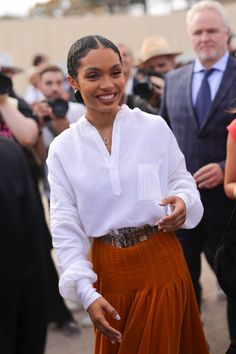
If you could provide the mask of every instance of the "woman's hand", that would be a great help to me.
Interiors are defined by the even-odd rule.
[[[106,337],[114,344],[117,343],[121,343],[122,335],[119,331],[110,326],[105,317],[106,312],[112,315],[116,320],[120,320],[120,317],[116,310],[102,297],[101,297],[96,300],[89,306],[87,310],[94,325],[96,329],[100,332]]]
[[[186,217],[186,207],[184,202],[180,197],[174,196],[170,196],[164,199],[158,204],[164,207],[169,205],[170,207],[171,213],[168,215],[160,219],[157,223],[158,226],[159,224],[159,229],[164,231],[167,232],[172,232],[177,230],[184,224]]]
[[[33,109],[33,113],[38,117],[39,121],[41,127],[44,127],[45,123],[44,117],[49,117],[49,119],[52,119],[52,110],[48,103],[44,100],[43,101],[35,103]]]

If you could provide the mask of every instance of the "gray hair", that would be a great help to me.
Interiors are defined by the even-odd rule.
[[[193,18],[196,13],[201,11],[208,10],[212,10],[216,12],[220,15],[227,30],[229,30],[230,29],[229,24],[229,20],[228,15],[225,9],[222,4],[217,1],[213,0],[201,0],[193,5],[187,13],[186,17],[186,21],[188,28]]]

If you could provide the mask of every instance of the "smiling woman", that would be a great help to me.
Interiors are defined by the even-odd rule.
[[[74,90],[80,90],[86,109],[86,116],[92,124],[96,124],[97,116],[95,118],[94,115],[101,114],[101,118],[104,122],[104,114],[108,113],[109,115],[118,113],[119,107],[119,102],[121,101],[123,94],[125,81],[124,78],[121,61],[118,55],[111,48],[98,48],[90,51],[86,57],[86,61],[82,60],[81,63],[80,69],[75,79],[70,76],[68,78],[70,83]]]
[[[106,47],[103,47],[101,43],[95,41],[97,48],[89,51],[85,48],[81,51],[82,55],[76,60],[76,67],[80,66],[78,72],[75,72],[73,65],[75,57],[75,52],[77,56],[78,49],[72,47],[68,56],[68,71],[69,73],[68,80],[75,91],[79,91],[84,103],[86,107],[86,118],[98,131],[110,153],[112,134],[112,129],[114,117],[120,109],[119,104],[122,100],[124,93],[125,80],[122,68],[122,60],[119,51],[115,46],[110,44]],[[86,61],[82,58],[86,55]]]
[[[181,248],[173,232],[181,227],[192,228],[201,220],[203,209],[195,183],[192,177],[186,170],[184,158],[171,131],[161,117],[148,114],[137,109],[131,110],[125,105],[120,106],[124,92],[124,79],[121,56],[117,47],[106,38],[99,36],[88,36],[75,41],[68,54],[68,80],[75,91],[79,90],[86,107],[86,114],[54,140],[50,147],[47,161],[49,168],[49,180],[51,188],[51,222],[53,241],[61,274],[59,286],[62,296],[74,301],[80,300],[89,314],[96,328],[95,354],[180,354],[209,354],[203,333],[191,280]]]

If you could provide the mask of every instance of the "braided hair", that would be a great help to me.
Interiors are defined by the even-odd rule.
[[[74,42],[69,50],[67,58],[67,67],[68,73],[72,78],[76,79],[77,75],[77,72],[79,68],[81,63],[81,59],[85,57],[88,53],[89,51],[93,49],[104,48],[109,48],[113,50],[114,52],[118,54],[121,63],[122,65],[122,60],[121,55],[117,46],[112,42],[108,39],[102,36],[96,35],[89,35],[91,36],[86,36],[81,38]]]

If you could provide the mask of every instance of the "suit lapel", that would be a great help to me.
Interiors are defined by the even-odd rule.
[[[189,112],[189,119],[191,119],[196,128],[199,129],[199,126],[192,100],[192,78],[193,68],[193,64],[192,64],[185,68],[189,70],[186,71],[186,78],[187,79],[183,80],[185,84],[185,88],[184,86],[186,100],[187,108]]]
[[[223,75],[219,88],[213,101],[210,110],[206,119],[201,129],[202,130],[213,115],[215,110],[221,101],[222,101],[229,90],[231,86],[236,79],[236,62],[230,56],[229,58],[226,69]]]

